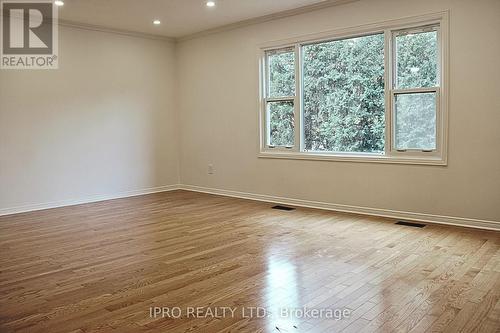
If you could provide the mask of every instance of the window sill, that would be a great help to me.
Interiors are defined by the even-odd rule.
[[[375,163],[396,164],[421,165],[427,165],[446,166],[448,161],[440,157],[430,157],[394,156],[388,157],[390,156],[371,154],[326,154],[314,152],[315,153],[307,152],[295,152],[261,151],[258,156],[260,158],[285,159],[308,160],[330,161],[347,162]]]

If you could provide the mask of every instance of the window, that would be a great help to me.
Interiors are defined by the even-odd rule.
[[[266,142],[269,147],[283,147],[290,148],[294,146],[295,136],[295,126],[294,122],[295,118],[295,110],[294,110],[296,86],[295,75],[296,68],[295,63],[295,50],[292,48],[270,51],[266,53],[266,63],[268,78],[265,103],[268,122],[267,125],[267,135]]]
[[[335,34],[307,40],[295,40],[279,47],[265,47],[263,51],[263,80],[261,157],[323,159],[428,164],[446,164],[446,99],[444,95],[443,82],[445,65],[442,60],[446,51],[442,27],[447,24],[447,15],[437,14],[426,21],[393,23],[389,26],[374,25],[373,30],[343,32],[344,36]]]
[[[394,84],[393,95],[395,120],[394,125],[394,142],[396,151],[417,150],[431,152],[437,148],[436,141],[436,116],[437,96],[439,92],[437,26],[431,26],[417,29],[399,31],[392,34],[395,41]]]
[[[384,34],[373,35],[311,44],[302,46],[303,60],[303,77],[304,151],[349,152],[360,152],[379,153],[384,151],[385,108],[384,103]]]

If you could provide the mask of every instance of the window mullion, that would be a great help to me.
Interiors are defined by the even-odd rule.
[[[295,96],[285,96],[283,97],[271,97],[265,99],[266,103],[273,102],[295,102]]]
[[[295,87],[294,110],[294,124],[295,122],[294,131],[294,146],[293,150],[297,152],[301,151],[302,131],[303,126],[302,122],[301,113],[301,86],[300,53],[300,45],[296,44],[294,49],[295,59]]]
[[[384,75],[385,109],[385,137],[384,152],[387,156],[391,155],[392,147],[392,127],[392,96],[391,92],[393,85],[393,76],[392,72],[393,66],[393,57],[392,34],[390,30],[384,30],[384,49],[385,55],[384,59],[385,71]]]
[[[264,50],[262,57],[263,58],[262,63],[263,68],[262,69],[262,75],[263,79],[262,86],[262,91],[263,97],[261,107],[262,108],[261,113],[262,134],[261,143],[261,148],[268,148],[268,146],[270,135],[270,122],[268,108],[269,84],[269,76],[270,78],[269,69],[269,64],[267,55]]]
[[[437,92],[439,88],[440,87],[427,87],[423,88],[409,88],[395,89],[394,88],[392,92],[396,95],[399,94],[407,94],[426,93]]]

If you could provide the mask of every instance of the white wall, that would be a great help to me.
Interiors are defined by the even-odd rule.
[[[59,69],[43,71],[0,70],[0,211],[11,211],[14,207],[64,203],[88,199],[96,196],[112,197],[132,192],[179,183],[176,114],[174,99],[175,69],[175,44],[166,41],[152,40],[102,32],[60,27],[59,58]]]
[[[466,0],[363,0],[310,13],[215,34],[178,43],[177,56],[179,75],[179,96],[181,155],[181,183],[199,186],[340,204],[438,215],[500,221],[500,67],[498,63],[500,51],[500,0]],[[259,43],[328,30],[435,12],[450,10],[450,64],[449,157],[447,167],[294,160],[261,159],[257,157],[259,129],[258,120],[258,65],[256,56]],[[208,163],[214,163],[215,175],[207,175]]]

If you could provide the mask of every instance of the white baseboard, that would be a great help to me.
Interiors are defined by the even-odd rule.
[[[490,230],[500,231],[500,221],[494,221],[457,217],[418,213],[366,207],[320,202],[274,196],[250,193],[220,189],[203,187],[191,185],[180,185],[179,189],[185,190],[219,195],[253,200],[283,204],[304,207],[367,215],[431,223],[442,224]]]
[[[41,210],[75,205],[95,202],[107,200],[123,198],[155,193],[176,190],[180,188],[180,185],[176,184],[174,185],[168,185],[144,189],[121,192],[113,194],[98,195],[76,199],[63,200],[54,202],[27,205],[9,208],[0,209],[0,216],[20,213]]]
[[[304,207],[359,214],[416,221],[430,223],[442,224],[483,229],[500,231],[500,222],[485,220],[410,212],[357,206],[330,203],[274,196],[213,188],[209,188],[192,185],[176,184],[144,189],[105,195],[100,195],[77,199],[21,206],[10,208],[0,209],[0,216],[32,211],[68,206],[114,199],[130,197],[154,193],[177,190],[184,190],[246,199]]]

